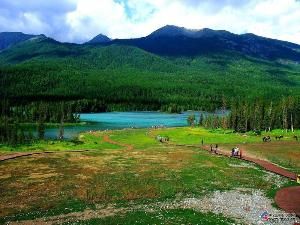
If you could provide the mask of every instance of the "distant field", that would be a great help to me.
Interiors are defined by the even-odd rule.
[[[261,135],[257,135],[252,132],[244,133],[237,133],[230,130],[224,130],[220,129],[212,130],[202,128],[194,127],[196,128],[188,127],[182,127],[178,128],[171,128],[160,130],[153,132],[156,134],[167,135],[171,137],[171,141],[175,143],[188,144],[201,144],[202,138],[205,144],[230,144],[251,143],[255,143],[257,142],[262,143],[262,137],[270,135],[274,142],[276,136],[282,135],[285,137],[280,141],[295,141],[293,136],[298,135],[300,140],[300,130],[295,131],[294,133],[290,132],[287,133],[283,131],[279,130],[275,130],[271,132],[264,132],[263,131]]]
[[[261,204],[271,208],[275,192],[281,187],[293,185],[289,180],[267,172],[251,163],[246,163],[236,159],[213,155],[196,147],[175,146],[162,144],[155,140],[156,135],[168,135],[173,143],[199,144],[204,138],[204,144],[217,143],[225,149],[232,145],[247,142],[243,146],[252,154],[260,155],[279,164],[287,166],[295,171],[299,171],[299,155],[300,149],[292,139],[288,136],[281,142],[261,144],[261,137],[249,134],[243,135],[220,131],[211,131],[200,128],[170,128],[154,130],[142,129],[132,129],[119,131],[87,133],[81,134],[77,142],[41,142],[27,146],[20,146],[15,149],[7,147],[1,147],[2,154],[6,154],[12,151],[30,151],[57,150],[57,153],[32,156],[4,162],[0,162],[0,224],[4,224],[8,221],[17,221],[42,224],[45,218],[49,223],[66,224],[71,221],[75,224],[154,224],[175,224],[179,221],[183,223],[214,224],[232,224],[239,220],[242,225],[252,220],[241,215],[249,213],[247,207],[232,213],[225,210],[235,204],[252,204],[250,200],[238,203],[239,199],[245,198],[254,199],[255,207],[261,207]],[[64,152],[73,149],[90,149],[90,152]],[[199,206],[194,204],[200,199],[206,204]],[[220,198],[224,198],[222,204],[216,202]],[[107,138],[115,143],[108,143]],[[284,148],[280,147],[279,143],[283,143]],[[215,204],[221,208],[214,209]],[[274,151],[270,156],[267,152]]]

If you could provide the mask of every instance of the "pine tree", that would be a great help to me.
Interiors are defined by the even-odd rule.
[[[60,121],[59,134],[59,139],[63,139],[64,137],[64,113],[65,115],[64,108],[64,103],[62,103],[61,106],[61,117]]]
[[[45,111],[45,107],[43,103],[41,103],[39,107],[39,115],[37,127],[38,137],[40,139],[44,139],[45,135],[45,121],[46,115],[45,117],[46,112]]]
[[[203,126],[203,122],[204,118],[203,114],[201,111],[199,118],[199,124],[198,122],[199,126]]]

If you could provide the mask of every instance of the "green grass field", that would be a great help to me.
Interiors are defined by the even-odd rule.
[[[172,142],[178,144],[196,144],[200,145],[203,138],[204,145],[218,144],[221,149],[230,152],[233,147],[238,146],[243,149],[245,154],[259,158],[264,159],[279,165],[299,174],[300,174],[300,142],[294,139],[294,135],[300,137],[300,131],[298,130],[294,132],[287,132],[280,130],[275,130],[271,132],[264,132],[260,135],[257,135],[251,132],[241,134],[230,131],[218,130],[209,130],[201,128],[173,128],[155,132],[158,134],[165,136],[169,136]],[[262,137],[269,135],[273,141],[266,143],[262,142]],[[284,137],[279,141],[274,137],[282,135]]]
[[[67,141],[63,142],[49,141],[38,142],[27,146],[19,146],[14,149],[7,146],[1,148],[1,153],[6,154],[15,151],[37,151],[52,150],[56,153],[39,155],[0,162],[0,224],[17,221],[21,224],[41,223],[46,219],[49,224],[174,224],[180,223],[185,224],[231,224],[235,223],[246,224],[245,220],[226,214],[208,210],[199,210],[190,204],[187,208],[179,206],[162,207],[165,203],[182,201],[188,198],[200,199],[208,197],[219,191],[225,195],[228,191],[235,190],[237,194],[245,193],[251,195],[253,190],[261,191],[272,203],[276,191],[282,187],[296,184],[287,179],[268,173],[256,165],[238,160],[211,154],[196,147],[175,146],[162,144],[155,140],[157,134],[169,136],[172,143],[185,144],[199,144],[204,138],[204,144],[217,143],[225,149],[232,145],[243,144],[249,153],[264,157],[279,164],[287,167],[294,171],[299,171],[299,159],[300,147],[294,141],[291,134],[285,136],[284,141],[276,142],[277,148],[273,148],[273,142],[264,144],[261,150],[261,138],[252,134],[238,134],[227,131],[212,131],[199,128],[169,128],[149,131],[148,129],[133,129],[118,131],[86,133],[80,135],[77,142]],[[121,144],[111,144],[104,140],[104,136],[108,136],[112,140]],[[64,150],[79,150],[81,149],[91,149],[87,152],[67,152]],[[132,145],[132,149],[125,148],[122,144]]]

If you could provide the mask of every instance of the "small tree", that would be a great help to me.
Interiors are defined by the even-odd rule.
[[[44,139],[45,135],[45,122],[47,117],[46,106],[44,103],[40,103],[39,107],[38,108],[38,112],[39,112],[38,116],[37,127],[38,138],[40,139]]]
[[[196,118],[195,120],[195,116],[196,115],[192,114],[188,116],[187,121],[189,126],[194,126],[195,124]]]
[[[203,123],[204,117],[202,113],[200,113],[199,120],[199,124],[198,122],[199,126],[203,126]]]
[[[37,127],[38,137],[40,139],[44,139],[45,133],[45,127],[44,120],[40,117],[38,121]]]
[[[9,126],[10,130],[8,131],[10,131],[9,144],[13,146],[17,145],[18,141],[18,136],[17,132],[18,132],[17,128],[17,124],[16,123],[14,124]]]
[[[29,129],[27,137],[27,139],[30,143],[31,142],[33,141],[35,137],[34,137],[32,129]]]

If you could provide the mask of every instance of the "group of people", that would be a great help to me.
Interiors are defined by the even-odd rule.
[[[165,128],[165,126],[163,125],[154,125],[150,128],[154,129]]]
[[[242,158],[242,150],[241,150],[237,147],[233,147],[235,148],[232,148],[231,156],[233,157],[240,156],[238,157]]]
[[[210,148],[211,152],[217,153],[218,149],[218,144],[214,145],[216,146],[214,148],[212,144],[211,143]]]
[[[156,135],[156,140],[162,143],[167,142],[169,141],[169,137],[167,136],[163,137],[165,136],[162,136],[158,135],[157,137]]]
[[[234,157],[240,156],[238,157],[242,158],[242,151],[243,150],[239,149],[239,147],[235,146],[237,147],[232,148],[231,156]],[[218,144],[214,145],[211,144],[210,147],[210,151],[216,153],[217,155],[218,149]]]

